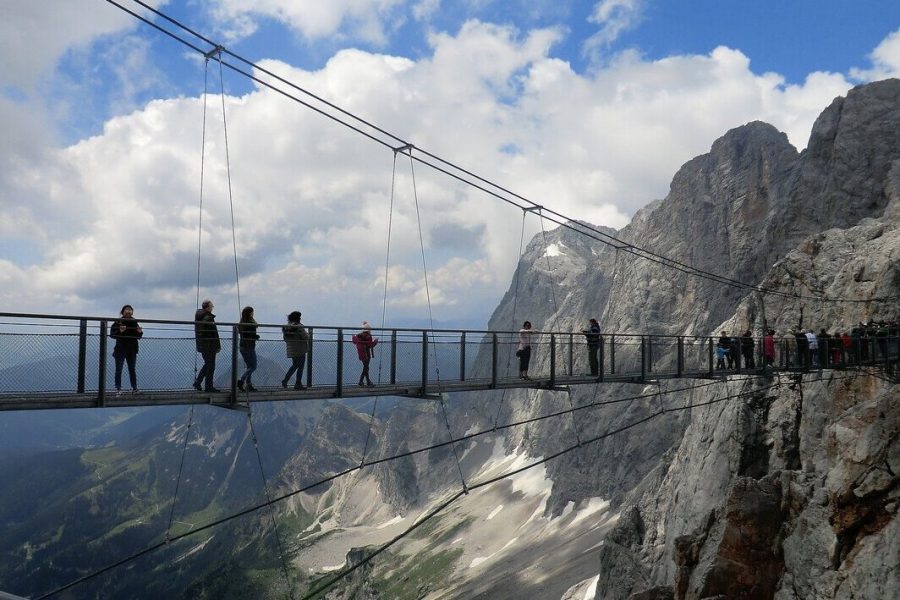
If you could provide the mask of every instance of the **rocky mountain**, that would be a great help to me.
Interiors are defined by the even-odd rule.
[[[767,378],[729,377],[715,381],[581,386],[568,392],[523,390],[409,399],[355,406],[335,402],[287,403],[254,410],[255,437],[244,413],[201,411],[184,458],[185,475],[176,505],[179,532],[271,498],[284,498],[272,507],[179,541],[85,587],[72,597],[171,597],[198,598],[282,597],[320,585],[346,566],[362,566],[326,594],[332,599],[509,599],[890,598],[900,587],[900,539],[896,515],[900,497],[900,387],[882,372],[849,370]],[[757,122],[734,128],[675,174],[668,196],[647,205],[620,231],[600,229],[622,241],[617,249],[565,227],[531,239],[488,326],[513,331],[526,318],[539,330],[580,331],[595,316],[605,331],[707,336],[722,329],[761,332],[764,324],[782,334],[795,326],[845,330],[861,320],[900,320],[900,303],[876,299],[900,295],[900,79],[858,87],[826,108],[814,126],[807,149],[799,154],[773,126]],[[164,536],[186,428],[184,413],[131,437],[105,434],[103,447],[37,455],[34,463],[0,464],[0,477],[25,482],[0,495],[7,534],[0,542],[4,590],[34,596]],[[690,275],[694,267],[778,293],[763,293]],[[637,245],[692,268],[674,269],[629,252]],[[645,397],[537,420],[558,411],[638,395]],[[398,542],[364,565],[364,557],[399,535]],[[34,482],[26,479],[37,464],[54,466]],[[461,497],[426,522],[424,518],[459,491]],[[76,554],[84,547],[96,553],[87,566]],[[534,370],[545,367],[549,357],[537,351]],[[487,372],[486,354],[474,366],[475,375]],[[575,368],[587,370],[586,357],[578,355]],[[700,383],[704,386],[678,393],[669,390]],[[362,462],[406,456],[360,468]],[[489,486],[471,486],[513,472]],[[263,490],[260,466],[270,488]]]

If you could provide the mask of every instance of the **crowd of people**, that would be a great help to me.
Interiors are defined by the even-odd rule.
[[[203,301],[194,316],[195,347],[202,359],[202,365],[195,377],[192,386],[195,390],[216,393],[221,391],[214,386],[216,359],[222,349],[212,300]],[[109,334],[115,341],[113,356],[115,360],[114,384],[118,395],[122,394],[122,370],[127,363],[132,393],[138,393],[136,366],[139,342],[144,332],[134,316],[134,308],[130,305],[124,305],[120,311],[120,316],[111,323]],[[294,390],[304,390],[302,379],[311,337],[301,321],[301,311],[293,311],[287,315],[287,323],[281,327],[287,357],[291,363],[281,381],[281,387],[286,388],[294,377]],[[243,308],[238,326],[239,349],[245,368],[236,383],[240,391],[251,392],[258,391],[251,381],[258,364],[256,344],[260,337],[257,332],[258,324],[254,317],[254,307],[248,306]],[[372,336],[370,324],[365,320],[360,332],[351,337],[362,366],[358,386],[374,386],[369,376],[369,364],[379,339]]]
[[[790,328],[784,336],[777,338],[774,329],[768,329],[762,339],[762,349],[761,356],[766,366],[773,366],[780,352],[779,365],[785,367],[824,368],[868,361],[873,358],[881,358],[889,356],[889,343],[896,345],[900,335],[900,326],[895,322],[871,320],[846,330],[830,333],[824,327],[817,333],[810,329]],[[722,331],[717,341],[715,353],[717,370],[756,369],[756,340],[749,329],[741,336],[729,336],[727,331]]]

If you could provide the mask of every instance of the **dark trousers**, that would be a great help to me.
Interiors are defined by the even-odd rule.
[[[211,350],[209,351],[202,351],[201,354],[204,364],[198,373],[194,383],[195,387],[205,380],[205,389],[209,390],[213,388],[213,381],[215,369],[216,355],[216,351]]]
[[[292,376],[296,371],[296,377],[295,388],[298,388],[302,386],[302,379],[305,363],[306,354],[295,357],[291,357],[292,362],[291,366],[288,370],[283,379],[283,383],[285,386]]]
[[[240,353],[245,363],[246,367],[245,372],[241,375],[240,380],[250,384],[251,382],[252,373],[256,370],[258,362],[257,361],[257,356],[255,348],[245,348],[240,348]]]
[[[362,360],[362,371],[359,380],[359,384],[362,385],[364,381],[368,384],[373,385],[369,376],[369,372],[370,358],[365,358],[367,359]]]
[[[137,389],[136,376],[136,353],[125,352],[127,353],[114,353],[115,365],[115,386],[117,390],[121,390],[121,378],[124,363],[127,362],[131,387],[135,390]]]
[[[520,373],[528,371],[530,362],[531,354],[531,349],[530,345],[518,351],[519,361],[519,369]]]
[[[599,346],[594,346],[588,345],[588,354],[590,369],[590,374],[596,377],[599,373],[599,367],[598,354]]]

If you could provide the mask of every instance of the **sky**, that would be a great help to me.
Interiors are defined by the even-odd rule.
[[[521,211],[398,154],[386,146],[231,70],[151,27],[106,0],[6,0],[0,4],[0,204],[0,311],[113,316],[124,302],[135,306],[137,317],[191,319],[198,296],[214,298],[220,321],[237,320],[241,305],[254,305],[259,322],[278,323],[292,310],[302,310],[306,324],[355,326],[363,321],[401,326],[428,322],[443,326],[482,327],[512,280],[523,222]],[[147,0],[149,4],[237,55],[400,138],[569,217],[620,229],[645,204],[665,196],[675,171],[733,127],[758,119],[774,124],[802,151],[818,113],[855,85],[900,75],[900,5],[895,1],[554,0]],[[115,1],[207,51],[212,48],[130,0]],[[539,216],[525,218],[526,239],[542,229]],[[336,113],[298,90],[278,85],[326,112]],[[265,82],[275,79],[229,58]]]

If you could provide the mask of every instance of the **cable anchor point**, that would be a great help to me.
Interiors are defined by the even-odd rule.
[[[222,54],[221,53],[224,49],[223,45],[217,45],[210,50],[203,54],[207,60]]]

